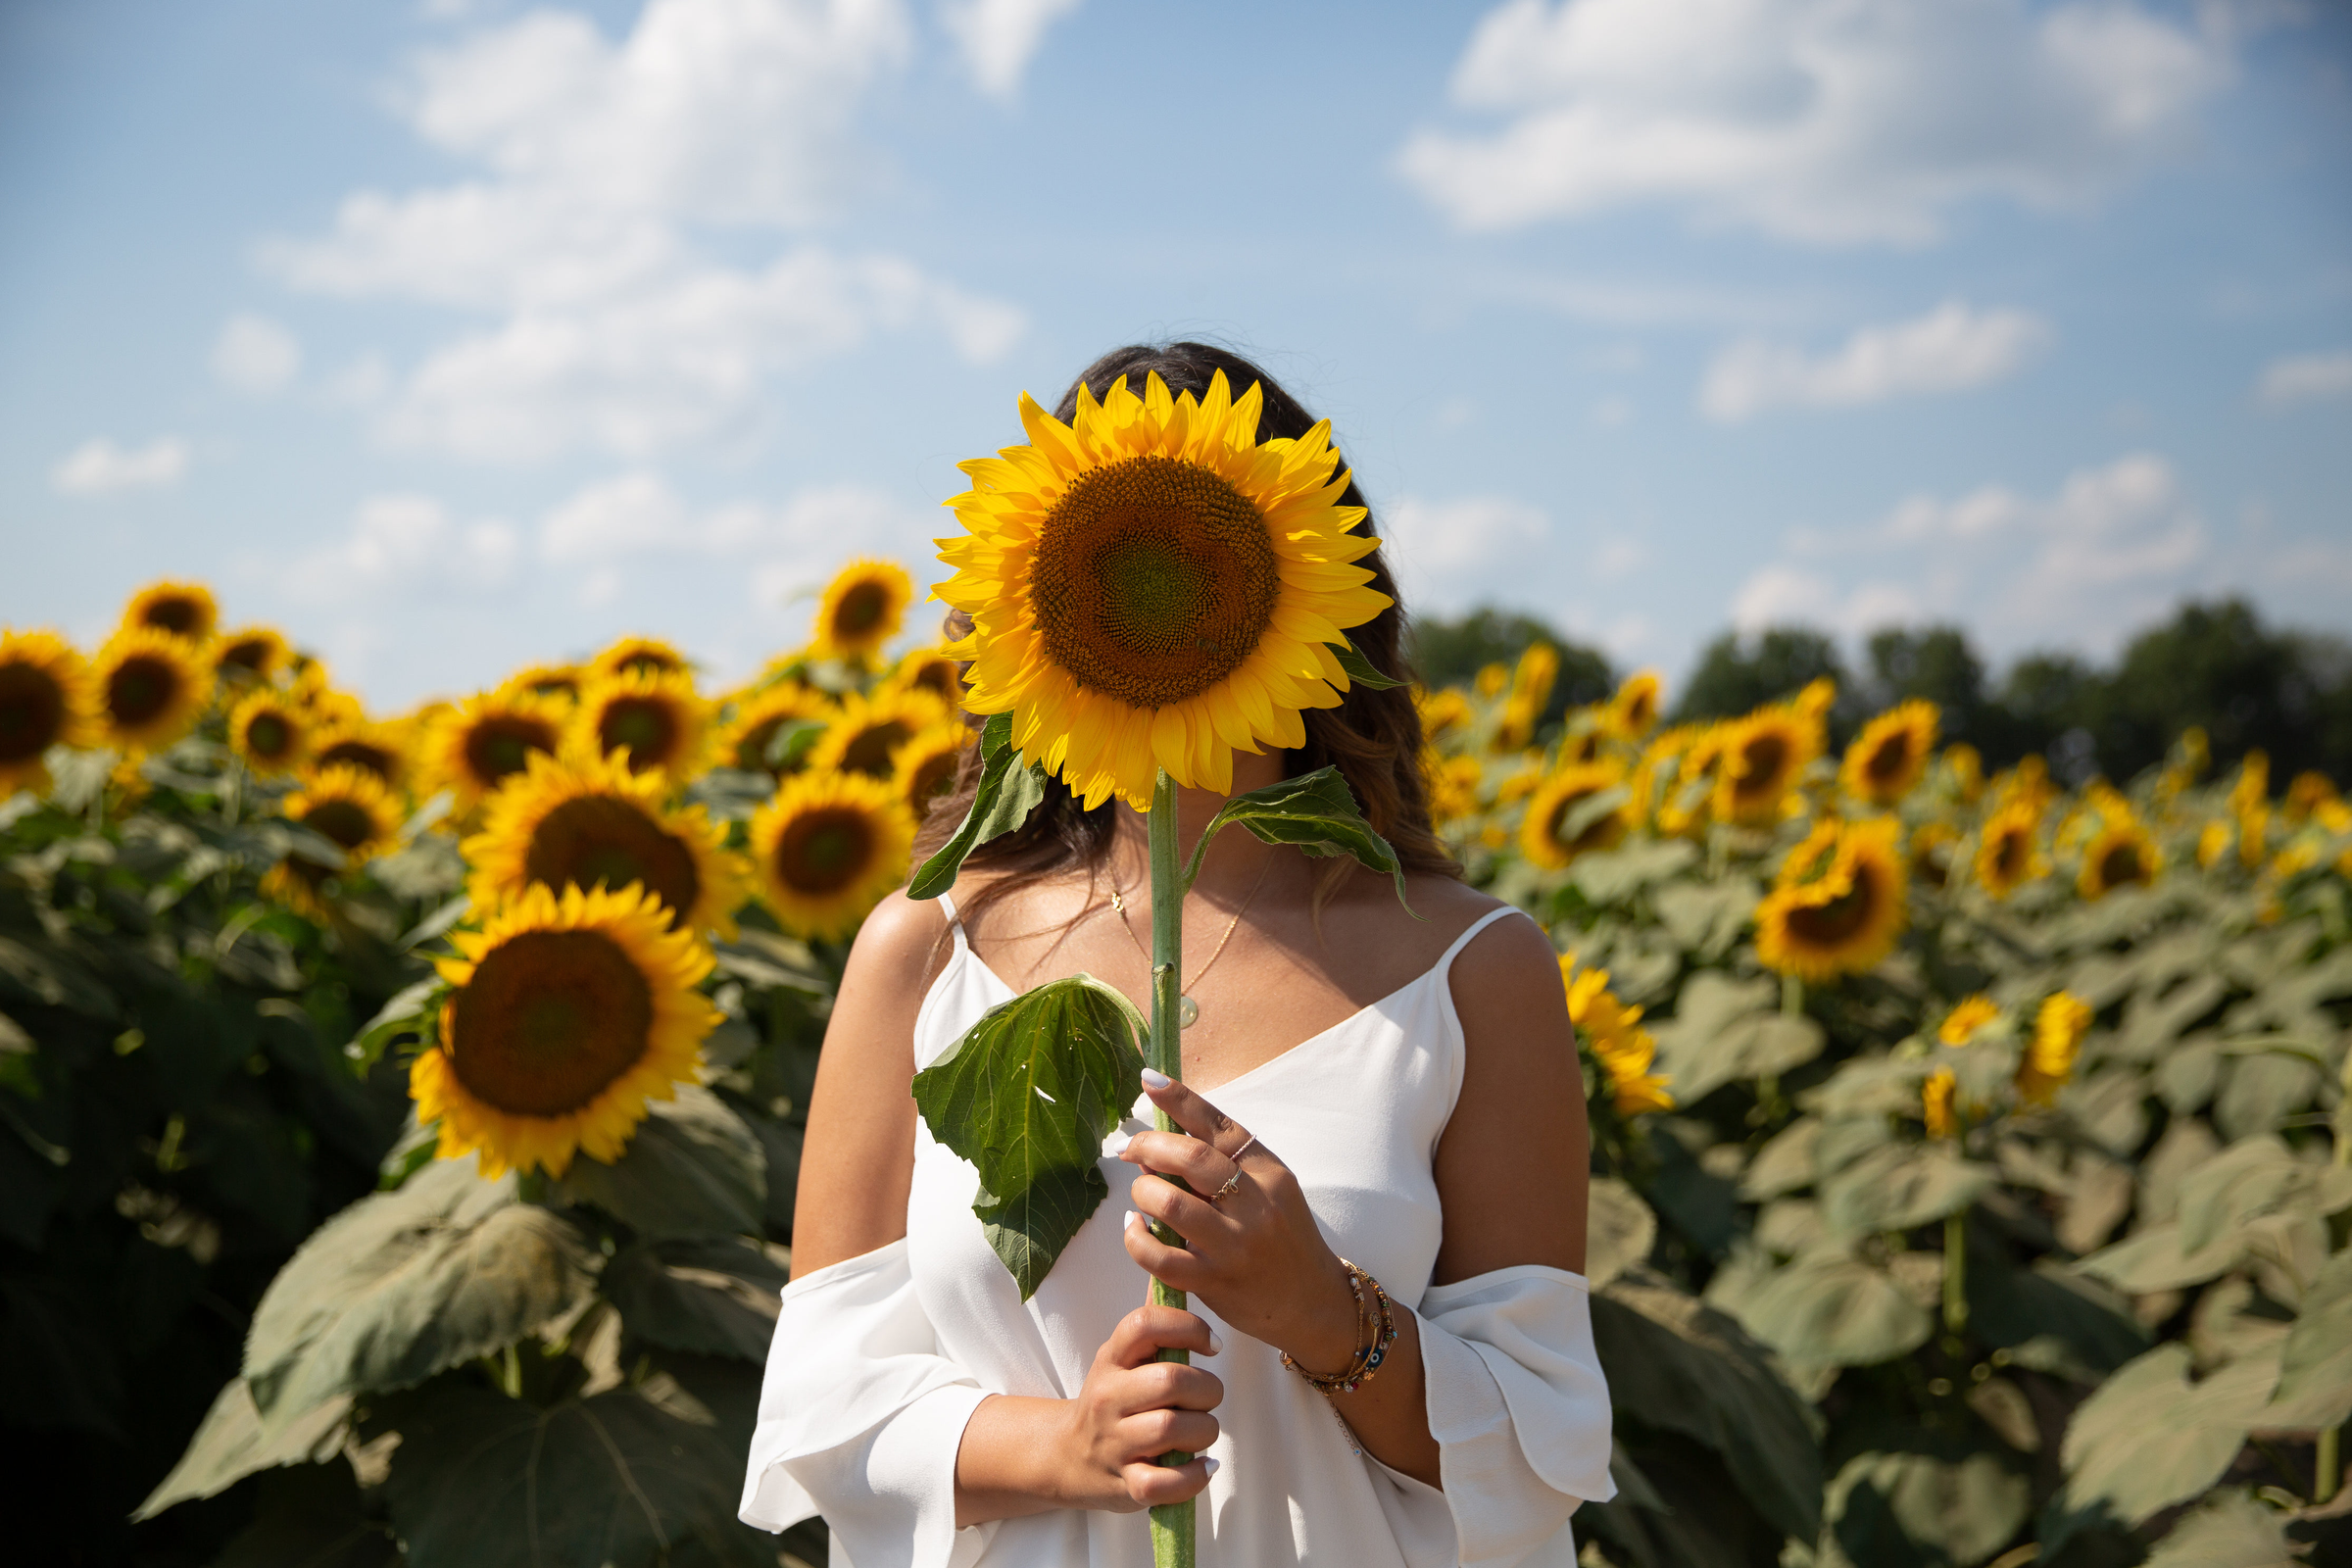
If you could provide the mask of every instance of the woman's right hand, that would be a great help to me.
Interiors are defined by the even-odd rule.
[[[1066,1404],[1064,1454],[1066,1505],[1125,1513],[1190,1498],[1204,1490],[1217,1461],[1197,1456],[1215,1443],[1220,1425],[1211,1413],[1224,1396],[1221,1380],[1201,1368],[1153,1359],[1161,1348],[1182,1348],[1197,1354],[1215,1354],[1222,1347],[1200,1316],[1176,1308],[1147,1305],[1128,1314],[1097,1352],[1079,1395]],[[1174,1448],[1198,1455],[1180,1468],[1160,1466],[1154,1458]]]

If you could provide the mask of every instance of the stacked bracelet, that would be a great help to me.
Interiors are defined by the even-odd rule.
[[[1281,1365],[1298,1374],[1326,1396],[1352,1392],[1376,1374],[1397,1335],[1392,1305],[1378,1281],[1348,1260],[1341,1259],[1356,1301],[1359,1345],[1349,1364],[1337,1374],[1321,1375],[1300,1367],[1287,1351],[1280,1354]]]

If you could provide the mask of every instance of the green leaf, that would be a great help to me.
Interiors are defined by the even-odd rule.
[[[1327,645],[1352,683],[1359,683],[1376,690],[1392,689],[1407,685],[1407,681],[1389,676],[1379,671],[1350,640],[1344,637],[1339,643]]]
[[[1834,1233],[1850,1238],[1885,1232],[1909,1230],[1963,1210],[1995,1182],[1992,1169],[1919,1145],[1890,1145],[1865,1154],[1823,1184],[1824,1217]]]
[[[274,1467],[324,1462],[339,1452],[348,1431],[349,1396],[331,1397],[289,1423],[273,1439],[266,1435],[246,1380],[234,1377],[223,1387],[175,1465],[131,1516],[134,1521],[148,1520],[180,1502],[212,1497],[249,1475]]]
[[[298,1419],[338,1396],[405,1388],[444,1369],[505,1347],[578,1305],[592,1285],[588,1253],[572,1225],[545,1208],[516,1202],[514,1177],[483,1182],[469,1158],[437,1162],[396,1191],[363,1198],[316,1231],[273,1280],[253,1316],[243,1369],[267,1439],[274,1441]]]
[[[1933,1319],[1887,1274],[1840,1251],[1825,1250],[1805,1254],[1769,1277],[1736,1305],[1738,1317],[1749,1331],[1791,1361],[1818,1365],[1856,1366],[1873,1365],[1904,1354],[1924,1344],[1933,1332]]]
[[[2164,1222],[2143,1227],[2126,1239],[2094,1253],[2074,1265],[2086,1275],[2106,1281],[2128,1295],[2139,1296],[2167,1290],[2183,1289],[2215,1279],[2236,1267],[2246,1252],[2246,1236],[2235,1231],[2226,1232],[2198,1250],[2186,1249],[2179,1222]]]
[[[433,1025],[447,983],[434,974],[414,982],[392,997],[343,1050],[355,1071],[364,1075],[390,1045],[403,1038],[425,1039]]]
[[[2158,1544],[2143,1568],[2301,1568],[2311,1545],[2291,1541],[2285,1534],[2286,1516],[2261,1503],[2242,1490],[2218,1493],[2194,1511],[2184,1516]]]
[[[1719,962],[1742,934],[1760,899],[1761,891],[1753,879],[1734,874],[1716,882],[1670,882],[1659,888],[1653,901],[1665,932],[1698,963]],[[1571,818],[1560,830],[1560,836],[1569,842],[1592,823]],[[1610,799],[1609,810],[1629,797],[1622,787],[1602,792],[1595,799]]]
[[[1597,1291],[1621,1275],[1628,1267],[1646,1261],[1655,1243],[1658,1229],[1656,1216],[1631,1186],[1614,1177],[1593,1177],[1590,1183],[1586,1273],[1591,1290]]]
[[[1579,855],[1570,872],[1570,881],[1594,905],[1603,906],[1628,900],[1648,887],[1674,877],[1697,863],[1701,851],[1688,840],[1632,840],[1619,849]]]
[[[2060,1539],[2101,1513],[2133,1528],[2160,1510],[2198,1495],[2215,1484],[2237,1454],[2277,1382],[2278,1363],[2259,1356],[2233,1363],[2195,1385],[2188,1381],[2192,1353],[2184,1343],[2164,1344],[2122,1368],[2075,1411],[2060,1451],[2068,1479],[2050,1508]]]
[[[1657,1070],[1667,1074],[1678,1105],[1693,1105],[1722,1084],[1786,1072],[1817,1057],[1826,1044],[1822,1028],[1809,1017],[1788,1017],[1778,1010],[1778,988],[1769,980],[1736,980],[1715,970],[1692,973],[1682,989],[1673,1017],[1658,1022],[1653,1032],[1658,1046]]]
[[[1772,1369],[1768,1356],[1733,1320],[1636,1268],[1592,1297],[1594,1342],[1610,1386],[1620,1433],[1642,1426],[1690,1438],[1719,1453],[1743,1495],[1781,1534],[1810,1541],[1818,1534],[1823,1484],[1820,1455],[1809,1412]]]
[[[1326,766],[1310,773],[1231,798],[1209,822],[1182,875],[1182,889],[1190,890],[1211,841],[1227,826],[1239,824],[1267,844],[1292,845],[1312,858],[1348,854],[1368,869],[1393,876],[1400,903],[1404,898],[1404,878],[1400,860],[1391,846],[1366,823],[1337,766]]]
[[[2352,1250],[2335,1252],[2307,1290],[2283,1348],[2278,1386],[2260,1422],[2263,1426],[2325,1428],[2340,1426],[2352,1417]]]
[[[1847,1461],[1831,1484],[1824,1501],[1831,1535],[1847,1560],[1871,1568],[1942,1568],[1948,1564],[1982,1564],[2007,1544],[2025,1522],[2032,1503],[2030,1481],[1991,1451],[1959,1451],[1956,1445],[1943,1451],[1882,1451],[1861,1453]]]
[[[953,837],[918,868],[908,887],[909,898],[933,899],[953,886],[965,858],[978,847],[1002,835],[1017,830],[1046,796],[1047,775],[1041,766],[1027,761],[1011,745],[1011,716],[1009,712],[988,716],[981,732],[982,772],[970,810]]]
[[[2095,1382],[2148,1348],[2149,1333],[2128,1313],[2126,1303],[2095,1283],[2046,1258],[2021,1270],[2008,1262],[2005,1245],[1976,1246],[1974,1226],[1966,1278],[1972,1331],[1989,1346],[2009,1348],[2048,1340],[2050,1354],[2036,1354],[2034,1360],[2058,1363],[2084,1382]]]
[[[760,1235],[765,1204],[765,1159],[758,1137],[724,1102],[706,1088],[680,1085],[673,1100],[649,1102],[649,1114],[618,1160],[610,1165],[584,1155],[575,1160],[557,1188],[567,1200],[595,1205],[645,1237]]]
[[[1132,1105],[1141,1090],[1143,1017],[1122,994],[1081,973],[1038,988],[989,1010],[955,1046],[913,1078],[913,1098],[934,1138],[977,1168],[981,1184],[974,1204],[991,1245],[1029,1299],[1061,1251],[1109,1191],[1099,1167],[1102,1142]]]
[[[398,1568],[403,1561],[401,1547],[384,1525],[368,1517],[352,1465],[332,1454],[322,1461],[266,1477],[258,1493],[253,1523],[236,1535],[209,1568]]]
[[[732,1441],[713,1410],[664,1372],[643,1382],[542,1408],[451,1379],[377,1404],[368,1429],[399,1432],[384,1492],[410,1568],[533,1568],[600,1564],[622,1568],[693,1562],[700,1568],[775,1568],[775,1541],[735,1519],[749,1429]]]
[[[638,1244],[619,1252],[603,1272],[602,1293],[619,1311],[628,1334],[665,1348],[764,1362],[770,1348],[788,1268],[767,1250],[734,1238],[677,1238]]]

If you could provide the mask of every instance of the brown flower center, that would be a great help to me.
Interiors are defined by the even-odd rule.
[[[1769,730],[1748,738],[1740,744],[1741,773],[1732,782],[1735,805],[1742,810],[1771,803],[1782,793],[1785,769],[1791,754],[1787,736]]]
[[[780,881],[798,893],[818,897],[835,893],[855,882],[870,866],[877,845],[873,825],[864,812],[853,807],[833,806],[807,810],[786,825],[772,854],[773,867]]]
[[[1085,686],[1139,709],[1158,709],[1197,696],[1226,678],[1252,654],[1271,621],[1279,590],[1278,564],[1263,517],[1231,484],[1202,466],[1155,455],[1129,459],[1083,474],[1048,514],[1032,566],[1032,603],[1048,656]]]
[[[485,789],[494,788],[509,775],[523,770],[532,752],[554,753],[558,739],[554,725],[538,718],[519,714],[501,714],[483,718],[472,725],[464,739],[464,753],[468,773]]]
[[[66,707],[64,690],[52,676],[33,664],[17,662],[0,666],[0,762],[17,763],[39,759],[63,731]]]
[[[356,849],[369,840],[377,830],[375,820],[364,807],[346,799],[330,798],[312,805],[302,818],[303,825],[320,834],[347,852]]]
[[[566,801],[547,813],[534,830],[524,860],[524,877],[560,891],[565,887],[621,889],[633,883],[642,885],[669,906],[673,928],[681,924],[700,895],[699,875],[692,852],[629,801],[610,795],[586,795]]]
[[[837,604],[833,622],[834,634],[837,639],[853,640],[871,631],[886,616],[890,599],[889,590],[884,584],[870,580],[859,582],[847,590]]]
[[[255,757],[264,760],[274,761],[287,756],[294,745],[295,731],[284,714],[265,710],[248,722],[244,736],[247,748]]]
[[[1604,847],[1611,842],[1622,826],[1620,814],[1613,811],[1602,813],[1572,837],[1565,837],[1568,821],[1576,809],[1606,786],[1592,785],[1579,788],[1563,796],[1553,808],[1545,824],[1545,835],[1566,854],[1574,855]]]
[[[1834,950],[1846,944],[1865,928],[1878,904],[1878,891],[1870,867],[1857,865],[1850,889],[1822,904],[1793,908],[1788,916],[1788,931],[1806,947],[1817,950]]]
[[[132,655],[116,667],[107,681],[106,698],[109,712],[117,725],[132,730],[153,722],[169,710],[181,689],[182,674],[170,661],[151,655]]]
[[[681,731],[678,716],[669,701],[656,696],[619,696],[606,705],[597,724],[601,751],[624,750],[631,768],[642,769],[662,765],[671,760]]]
[[[511,1114],[553,1116],[579,1110],[643,1057],[649,1046],[654,1012],[651,988],[629,956],[607,935],[590,931],[537,931],[511,938],[481,959],[470,982],[453,998],[452,1061],[458,1077],[476,1098]]]
[[[2128,841],[2111,846],[2100,858],[2097,871],[2102,885],[2111,888],[2127,882],[2140,882],[2148,879],[2138,845]]]
[[[390,749],[357,737],[348,737],[337,741],[320,751],[317,760],[321,767],[337,764],[351,765],[387,783],[393,782],[398,764],[397,757]]]
[[[865,727],[854,736],[844,749],[841,765],[844,770],[859,772],[878,778],[887,778],[891,772],[891,754],[912,736],[912,727],[903,719],[891,718]]]
[[[146,607],[142,618],[143,623],[183,637],[198,635],[205,618],[202,605],[192,598],[181,596],[167,596],[155,600]]]
[[[948,792],[956,781],[962,760],[962,749],[942,748],[918,761],[907,783],[907,796],[919,820],[934,799]]]
[[[1881,788],[1887,788],[1899,783],[1908,771],[1911,763],[1911,738],[1908,731],[1887,737],[1865,757],[1863,771],[1872,784]]]

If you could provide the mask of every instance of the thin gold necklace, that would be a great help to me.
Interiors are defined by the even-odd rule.
[[[1195,973],[1191,985],[1196,987],[1222,954],[1270,870],[1275,856],[1269,853],[1262,863],[1260,873],[1244,899],[1208,957]],[[1121,890],[1114,877],[1111,901],[1111,906],[1121,925],[1150,969],[1152,957],[1136,935],[1128,919]],[[1190,1028],[1198,1021],[1200,1009],[1189,987],[1180,984],[1178,1022],[1180,1030]]]

